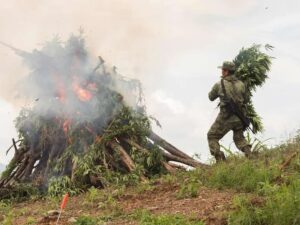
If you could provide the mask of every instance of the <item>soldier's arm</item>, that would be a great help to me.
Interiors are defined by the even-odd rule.
[[[213,87],[211,91],[210,91],[208,96],[211,102],[212,101],[213,101],[219,97],[219,85],[220,87],[219,83],[216,83]]]

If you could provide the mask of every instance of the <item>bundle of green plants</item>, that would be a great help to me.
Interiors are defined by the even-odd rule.
[[[238,78],[245,83],[247,89],[248,97],[247,95],[248,100],[246,104],[246,111],[250,120],[252,125],[252,129],[254,133],[261,132],[263,129],[263,125],[261,117],[258,114],[255,109],[251,98],[254,92],[265,83],[268,77],[268,73],[271,67],[273,57],[262,51],[262,46],[255,44],[248,48],[242,48],[238,54],[233,61],[236,67],[236,71],[235,73]],[[274,48],[269,45],[265,45],[265,50],[271,50]]]

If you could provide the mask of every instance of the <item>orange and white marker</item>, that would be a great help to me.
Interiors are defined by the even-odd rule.
[[[66,193],[63,198],[62,203],[61,201],[60,212],[58,218],[56,222],[56,225],[58,225],[59,220],[61,216],[63,210],[66,206],[69,196],[69,193]]]

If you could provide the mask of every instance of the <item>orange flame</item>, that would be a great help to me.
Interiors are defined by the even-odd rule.
[[[66,119],[63,124],[63,129],[66,136],[67,136],[67,135],[71,122],[70,120]]]
[[[83,88],[76,82],[74,82],[72,86],[73,86],[73,89],[77,96],[80,100],[86,102],[86,101],[90,101],[92,98],[93,97],[91,92],[90,91]]]
[[[63,124],[63,129],[64,133],[67,138],[69,144],[70,143],[71,145],[72,141],[69,135],[68,134],[69,128],[70,130],[71,120],[67,119],[66,119]]]

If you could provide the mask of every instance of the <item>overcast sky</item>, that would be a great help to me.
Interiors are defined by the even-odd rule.
[[[42,43],[50,39],[57,34],[64,40],[73,32],[77,32],[80,27],[84,27],[88,48],[96,56],[101,55],[108,63],[116,65],[120,74],[140,79],[143,84],[149,114],[155,116],[162,123],[163,129],[156,129],[159,134],[189,154],[199,153],[204,161],[210,156],[205,135],[218,113],[217,104],[209,102],[207,95],[211,87],[219,78],[220,72],[217,68],[223,61],[233,59],[243,46],[248,47],[253,43],[270,44],[276,47],[271,54],[276,57],[266,85],[255,94],[254,101],[257,110],[264,120],[265,132],[258,137],[262,139],[273,138],[267,143],[274,145],[294,134],[300,126],[300,106],[298,102],[300,95],[300,58],[299,54],[300,44],[300,2],[296,0],[221,0],[76,0],[44,0],[8,1],[0,0],[0,40],[27,51],[40,48]],[[13,122],[21,105],[15,102],[15,83],[28,73],[20,58],[5,47],[0,46],[0,74],[1,78],[0,99],[0,162],[7,163],[11,155],[5,156],[5,151],[11,143],[11,138],[17,136]],[[232,133],[222,143],[227,146],[231,143]]]

